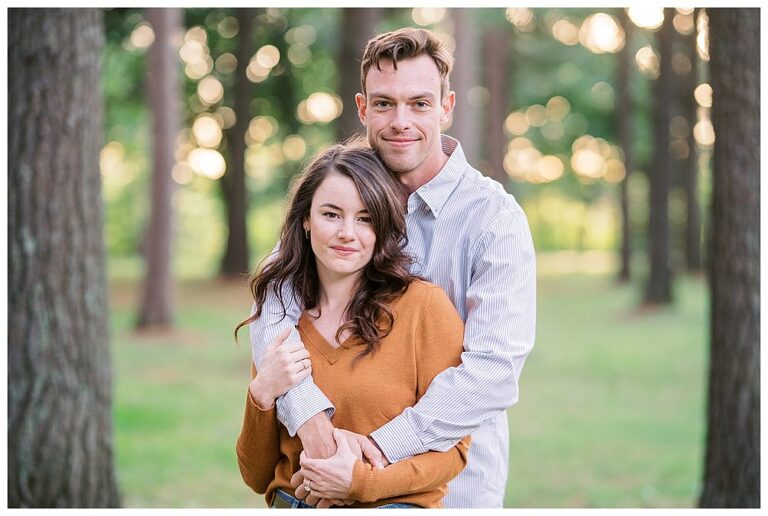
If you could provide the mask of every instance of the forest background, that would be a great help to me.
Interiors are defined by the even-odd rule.
[[[361,130],[352,98],[359,89],[359,53],[372,34],[409,25],[434,29],[457,54],[451,87],[457,92],[457,109],[447,133],[459,138],[470,162],[514,194],[528,216],[539,263],[537,341],[521,378],[521,401],[510,409],[510,468],[505,507],[688,507],[705,504],[712,476],[747,478],[725,489],[734,494],[729,505],[754,502],[755,467],[719,462],[710,454],[713,422],[730,419],[709,398],[715,260],[713,83],[708,10],[675,8],[596,9],[516,8],[452,9],[428,8],[295,8],[104,9],[88,24],[83,11],[59,10],[59,21],[70,15],[77,30],[103,30],[102,44],[93,50],[104,104],[98,147],[104,240],[109,328],[104,363],[110,364],[111,429],[108,443],[116,503],[129,507],[259,507],[264,501],[240,480],[233,446],[241,423],[249,372],[250,346],[242,336],[237,346],[231,330],[251,309],[247,278],[275,244],[291,181],[312,154]],[[759,351],[748,376],[734,366],[750,401],[741,408],[749,430],[732,438],[754,455],[754,420],[757,416],[757,494],[759,498]],[[25,431],[10,412],[9,492],[35,475],[11,440]],[[747,310],[749,349],[758,349],[755,308]],[[759,254],[739,257],[741,269],[759,273]],[[756,45],[744,66],[759,66],[759,40]],[[13,371],[9,370],[9,406],[14,406]],[[10,474],[16,460],[27,476]],[[23,303],[10,290],[11,310]],[[12,254],[9,281],[16,281]],[[65,460],[57,475],[73,466]],[[735,205],[754,206],[745,197]],[[33,431],[27,439],[46,440]],[[759,228],[747,237],[759,241]]]

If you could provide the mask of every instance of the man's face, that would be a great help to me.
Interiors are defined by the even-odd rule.
[[[454,103],[454,93],[450,92],[441,98],[440,73],[434,61],[426,54],[417,57],[398,61],[396,70],[390,60],[381,62],[381,71],[372,66],[365,79],[366,95],[358,94],[356,98],[359,116],[366,129],[369,142],[389,168],[403,178],[408,173],[415,178],[431,179],[440,169],[444,162],[440,139],[441,127],[449,122]]]

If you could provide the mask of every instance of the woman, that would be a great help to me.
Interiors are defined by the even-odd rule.
[[[366,435],[398,415],[406,407],[413,406],[426,391],[433,378],[444,369],[460,364],[464,324],[445,293],[438,287],[420,280],[408,272],[409,259],[405,253],[405,220],[399,186],[372,150],[359,144],[337,145],[318,156],[299,179],[280,237],[279,251],[250,282],[258,310],[237,329],[259,317],[269,288],[280,298],[284,285],[289,284],[305,310],[297,326],[306,350],[299,345],[280,344],[270,349],[248,389],[243,427],[237,443],[239,467],[246,483],[258,492],[265,493],[269,506],[297,505],[290,479],[302,466],[301,442],[277,422],[273,401],[309,374],[336,407],[332,421],[335,427]],[[402,506],[439,507],[449,481],[466,466],[469,436],[447,452],[429,452],[378,470],[362,462],[336,434],[339,452],[330,459],[343,466],[335,483],[311,486],[314,495],[350,501],[357,507]],[[303,470],[310,482],[314,472]]]

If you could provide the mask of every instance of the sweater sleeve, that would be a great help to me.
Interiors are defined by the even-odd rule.
[[[258,408],[255,404],[248,390],[247,392],[245,410],[242,429],[237,439],[236,448],[238,463],[242,478],[246,484],[258,493],[264,494],[270,482],[274,479],[276,467],[280,458],[278,421],[274,407],[265,411]],[[254,367],[251,363],[251,376],[255,378],[256,372]]]
[[[463,470],[467,463],[470,436],[466,436],[453,447],[444,452],[431,451],[400,461],[381,470],[376,469],[359,461],[355,464],[350,496],[364,502],[368,502],[400,495],[422,492],[443,487]],[[444,291],[436,286],[429,284],[423,306],[414,308],[420,312],[420,319],[414,336],[417,368],[417,398],[423,396],[435,376],[446,369],[459,365],[463,344],[463,324],[457,311]]]
[[[355,464],[350,492],[350,498],[363,502],[371,502],[382,499],[434,490],[443,487],[463,470],[466,465],[471,436],[467,436],[446,452],[429,452],[395,463],[383,469],[375,469],[369,464],[362,463],[359,459]]]

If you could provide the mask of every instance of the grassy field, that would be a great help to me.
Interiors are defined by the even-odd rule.
[[[609,267],[600,260],[561,256],[540,259],[537,342],[521,378],[521,401],[510,410],[510,468],[505,507],[694,507],[703,461],[707,310],[707,292],[703,279],[680,278],[675,285],[676,304],[666,309],[641,309],[638,285],[618,286],[604,271]],[[245,282],[187,281],[177,287],[177,330],[140,334],[132,330],[139,291],[135,282],[114,280],[110,288],[113,332],[115,430],[118,479],[125,507],[263,507],[263,500],[240,481],[233,446],[242,420],[250,355],[246,333],[242,333],[239,348],[232,339],[232,328],[251,306]]]

